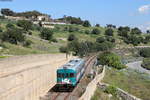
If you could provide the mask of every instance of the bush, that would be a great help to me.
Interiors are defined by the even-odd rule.
[[[150,48],[144,48],[140,50],[139,53],[142,57],[150,57]]]
[[[16,27],[13,25],[14,24],[9,23],[6,25],[7,30],[8,29],[10,28],[11,29]]]
[[[53,31],[49,29],[45,28],[44,27],[41,31],[41,35],[40,33],[41,38],[47,40],[51,40],[53,37]]]
[[[68,37],[68,41],[78,40],[77,39],[77,38],[74,34],[70,34]]]
[[[146,69],[150,70],[150,58],[144,58],[143,60],[142,67]]]
[[[32,44],[32,41],[30,40],[26,40],[23,46],[28,47]]]
[[[114,33],[113,29],[109,28],[105,31],[105,35],[112,36],[113,36],[113,31]]]
[[[106,93],[111,94],[114,96],[118,95],[117,94],[117,90],[116,87],[112,86],[110,86],[106,87],[107,88],[103,91]]]
[[[105,65],[109,65],[107,66],[111,67],[118,69],[122,69],[127,67],[126,66],[121,64],[121,61],[119,56],[113,53],[109,52],[105,52],[101,54],[100,54],[97,59],[98,59],[98,64]]]
[[[106,51],[111,50],[114,46],[115,45],[110,42],[106,41],[102,43],[98,43],[94,44],[96,45],[96,50],[99,51]]]
[[[25,36],[22,31],[23,30],[21,30],[17,28],[12,28],[14,29],[9,29],[5,32],[3,32],[1,38],[2,38],[2,42],[3,41],[9,42],[13,44],[18,44],[19,42],[22,43],[25,41]]]
[[[93,34],[97,35],[101,33],[101,32],[98,28],[94,28],[91,33],[92,34]]]
[[[106,36],[106,40],[110,42],[115,43],[115,38],[111,36]]]
[[[53,38],[51,41],[55,43],[59,42],[56,40],[58,39]]]
[[[104,37],[98,37],[96,40],[96,42],[101,43],[105,42],[106,40],[106,38]]]
[[[68,48],[63,46],[59,48],[59,51],[62,53],[67,53],[68,52]]]
[[[92,32],[89,30],[85,30],[85,34],[90,34]]]

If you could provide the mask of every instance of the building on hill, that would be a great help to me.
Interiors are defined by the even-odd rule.
[[[40,15],[42,16],[37,16],[37,21],[46,21],[47,22],[52,21],[51,17],[47,15]]]
[[[12,20],[17,20],[15,21],[22,20],[30,20],[24,17],[20,17],[8,16],[3,16],[7,19]]]

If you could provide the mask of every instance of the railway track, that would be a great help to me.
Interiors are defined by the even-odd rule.
[[[40,99],[42,100],[75,100],[71,98],[73,97],[70,95],[73,95],[73,91],[75,91],[75,89],[71,92],[58,92],[52,91],[48,92],[48,93],[44,99]],[[89,67],[91,62],[96,58],[96,55],[92,56],[91,58],[91,56],[87,58],[85,65],[86,67],[85,72],[82,78],[81,77],[81,81],[83,77],[86,77],[84,76],[88,73],[86,73],[88,68]],[[75,88],[77,88],[76,86]]]

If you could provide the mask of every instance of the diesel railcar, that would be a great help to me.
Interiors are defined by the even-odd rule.
[[[58,69],[57,70],[57,85],[63,87],[75,87],[83,75],[85,70],[85,60],[83,59],[78,58],[76,59],[70,60],[69,62],[62,66]]]

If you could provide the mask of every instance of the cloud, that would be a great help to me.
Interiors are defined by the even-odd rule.
[[[144,5],[140,7],[139,7],[138,11],[140,12],[138,13],[145,14],[146,14],[150,12],[150,5]]]

